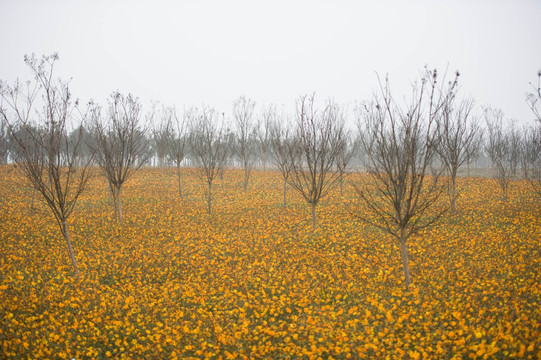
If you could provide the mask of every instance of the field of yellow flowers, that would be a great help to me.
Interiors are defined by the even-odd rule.
[[[409,249],[413,285],[406,292],[397,242],[387,235],[357,220],[355,214],[365,210],[348,184],[342,198],[336,190],[317,208],[319,227],[313,232],[308,207],[290,190],[288,208],[282,206],[280,174],[255,170],[248,193],[242,190],[242,172],[230,170],[217,182],[212,217],[206,214],[203,189],[192,169],[183,171],[184,199],[178,197],[174,172],[167,169],[141,169],[123,189],[123,225],[117,223],[104,180],[97,174],[68,222],[81,274],[74,278],[65,242],[46,206],[36,200],[34,212],[30,209],[32,190],[13,185],[16,175],[11,167],[1,167],[0,180],[0,358],[104,359],[109,358],[210,358],[223,359],[246,358],[367,358],[444,359],[541,358],[541,204],[524,181],[511,183],[509,203],[501,203],[498,185],[491,179],[469,178],[459,179],[458,213],[446,215],[439,224],[411,239]]]

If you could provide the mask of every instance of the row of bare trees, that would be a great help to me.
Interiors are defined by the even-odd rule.
[[[504,124],[502,111],[486,107],[483,114],[488,132],[483,138],[480,118],[474,114],[474,100],[458,97],[458,71],[449,82],[434,70],[424,69],[413,86],[410,102],[398,103],[393,96],[388,79],[380,83],[380,92],[356,110],[357,135],[347,127],[346,115],[341,107],[330,101],[321,108],[316,107],[313,95],[299,98],[293,116],[270,106],[257,118],[253,100],[241,96],[233,105],[233,123],[230,128],[223,114],[210,107],[190,108],[180,114],[173,108],[155,108],[145,117],[138,97],[114,92],[104,108],[92,102],[82,111],[77,100],[73,100],[68,83],[53,77],[54,66],[59,56],[54,54],[40,59],[24,57],[35,79],[24,84],[17,82],[12,86],[0,82],[1,101],[0,105],[1,127],[0,158],[5,163],[9,157],[16,162],[34,189],[40,193],[54,215],[66,242],[74,269],[79,273],[67,225],[67,221],[94,168],[98,168],[106,179],[117,218],[122,223],[121,197],[122,187],[131,176],[154,156],[176,167],[179,197],[183,195],[181,170],[188,159],[195,168],[204,187],[208,213],[212,214],[213,185],[233,160],[243,169],[243,190],[248,191],[251,172],[259,158],[265,169],[269,161],[281,172],[283,183],[283,204],[287,206],[286,192],[288,187],[302,196],[310,208],[313,228],[317,228],[317,206],[330,190],[342,184],[354,158],[360,153],[365,174],[353,184],[366,210],[355,214],[359,220],[385,231],[397,239],[403,264],[406,287],[411,283],[406,246],[411,236],[434,223],[449,209],[456,212],[456,180],[459,168],[470,163],[484,150],[496,168],[504,199],[508,196],[509,181],[521,171],[539,193],[541,168],[540,154],[541,132],[539,81],[536,91],[526,97],[537,119],[536,125],[522,131]],[[442,199],[449,194],[449,202]]]

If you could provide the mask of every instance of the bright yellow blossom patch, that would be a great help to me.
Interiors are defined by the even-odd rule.
[[[348,186],[342,199],[335,191],[317,207],[319,228],[313,232],[307,205],[290,190],[288,194],[290,206],[282,208],[281,179],[279,173],[254,171],[249,191],[243,192],[241,171],[227,171],[217,183],[212,216],[206,215],[204,191],[192,169],[183,172],[184,199],[177,198],[175,173],[162,169],[142,169],[123,189],[124,225],[118,225],[109,201],[106,184],[100,176],[93,179],[68,223],[82,275],[74,279],[65,243],[46,207],[38,202],[34,213],[30,212],[31,190],[12,186],[16,175],[11,167],[1,167],[0,178],[0,358],[115,358],[205,358],[230,359],[283,358],[363,358],[460,359],[523,358],[538,359],[541,353],[541,205],[524,182],[512,182],[509,203],[501,203],[499,189],[493,179],[459,179],[458,186],[462,194],[457,203],[458,214],[446,216],[439,224],[411,239],[408,249],[413,285],[405,292],[398,245],[389,236],[355,219],[355,213],[366,211]]]

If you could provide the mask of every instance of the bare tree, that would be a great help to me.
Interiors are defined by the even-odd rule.
[[[157,166],[161,168],[167,165],[166,160],[169,156],[169,143],[168,139],[170,135],[168,131],[172,130],[168,127],[171,114],[172,109],[163,107],[162,109],[156,111],[156,104],[154,104],[153,108],[147,118],[147,123],[153,125],[152,134],[152,142],[153,156],[157,156]]]
[[[358,146],[356,139],[351,134],[351,132],[344,132],[342,143],[340,150],[337,155],[336,160],[336,164],[337,170],[339,174],[339,180],[340,196],[343,196],[343,189],[344,179],[348,172],[350,164],[356,151]]]
[[[26,150],[27,149],[35,147],[33,139],[35,137],[40,137],[38,129],[35,125],[35,122],[27,122],[24,127],[19,122],[15,121],[16,125],[14,126],[8,123],[9,141],[9,154],[16,164],[18,158],[22,159]],[[36,189],[26,177],[23,177],[21,182],[17,181],[16,185],[22,188],[30,188],[32,191],[30,202],[30,211],[33,215],[35,211],[35,201]]]
[[[541,197],[541,122],[530,128],[526,128],[523,136],[521,160],[522,160],[522,168],[524,173],[524,177],[529,181],[534,191]]]
[[[209,108],[203,107],[199,116],[197,116],[197,121],[192,124],[191,135],[190,140],[192,152],[198,167],[198,170],[201,181],[206,185],[205,193],[207,200],[207,210],[210,215],[212,212],[212,186],[214,181],[222,172],[225,166],[227,159],[228,148],[223,129],[223,121],[221,123],[218,115],[213,108]]]
[[[163,111],[166,132],[167,156],[174,164],[176,168],[177,175],[179,196],[182,198],[181,171],[182,162],[183,162],[186,156],[188,148],[188,140],[189,136],[188,131],[188,126],[191,121],[192,123],[195,113],[195,109],[185,110],[181,119],[179,118],[174,108],[168,108]]]
[[[406,289],[410,286],[411,279],[408,261],[407,243],[412,235],[436,222],[447,209],[438,205],[438,200],[445,189],[437,179],[441,173],[432,171],[431,165],[437,154],[438,136],[436,125],[436,119],[452,96],[457,83],[458,72],[453,82],[446,86],[438,86],[437,72],[425,69],[419,82],[414,85],[411,100],[406,109],[401,108],[393,99],[388,80],[383,85],[380,80],[381,97],[375,97],[374,101],[366,105],[358,122],[362,147],[369,158],[366,166],[368,172],[356,186],[358,194],[375,218],[360,213],[359,217],[362,221],[379,228],[395,237],[399,242],[404,272]],[[426,181],[432,173],[432,181]]]
[[[533,92],[526,95],[527,102],[535,116],[537,121],[535,125],[525,131],[523,135],[523,140],[522,155],[524,176],[530,183],[537,194],[541,196],[541,69],[537,75],[537,84],[535,87],[532,83]]]
[[[339,172],[334,171],[338,154],[342,151],[344,131],[344,117],[337,104],[329,103],[319,114],[314,108],[314,97],[302,96],[297,103],[296,133],[289,150],[291,170],[288,181],[292,188],[302,195],[306,202],[311,206],[312,222],[314,231],[317,227],[316,216],[316,207],[320,201],[335,185],[339,177]]]
[[[501,110],[488,107],[484,109],[484,115],[488,130],[488,138],[485,144],[485,149],[497,171],[496,176],[502,192],[502,199],[507,202],[508,196],[509,183],[516,173],[516,169],[520,160],[520,136],[515,128],[505,129],[503,122],[503,113]]]
[[[276,114],[276,108],[274,105],[270,105],[263,109],[260,117],[256,126],[257,130],[258,148],[259,156],[262,161],[263,165],[263,170],[266,170],[267,163],[268,161],[268,157],[271,145],[270,141],[270,128],[275,118]]]
[[[80,116],[77,100],[73,101],[68,83],[53,77],[54,64],[58,59],[57,53],[49,56],[43,56],[40,61],[34,57],[25,56],[25,61],[34,76],[34,82],[29,81],[25,87],[17,81],[13,87],[0,82],[0,91],[2,102],[0,106],[0,115],[10,130],[19,129],[18,133],[10,132],[18,148],[14,158],[25,177],[41,195],[53,214],[56,221],[67,244],[70,259],[77,275],[79,271],[69,233],[67,221],[73,210],[77,200],[86,187],[90,174],[91,156],[82,164],[78,163],[82,141],[82,131],[78,132],[73,141],[69,141],[68,133]],[[85,119],[84,114],[80,121]],[[35,115],[35,121],[31,120]]]
[[[236,143],[236,152],[239,157],[244,173],[243,188],[245,192],[247,189],[251,171],[253,169],[256,152],[256,129],[253,119],[253,115],[255,106],[255,102],[243,96],[234,102],[233,113],[235,124],[237,140]]]
[[[443,106],[440,117],[438,118],[437,127],[439,139],[437,150],[450,178],[450,203],[452,213],[456,212],[456,200],[457,196],[456,187],[456,179],[459,168],[463,165],[470,162],[478,156],[481,146],[482,137],[481,128],[476,118],[472,113],[474,105],[473,99],[464,98],[456,108],[454,98],[453,98]]]
[[[526,100],[528,105],[531,109],[535,116],[537,121],[541,124],[541,70],[539,70],[537,74],[538,78],[537,81],[537,85],[531,84],[534,92],[526,94]]]
[[[8,163],[8,159],[10,147],[10,137],[8,123],[3,117],[0,121],[0,165],[4,165]]]
[[[125,182],[143,165],[148,161],[151,155],[148,141],[145,137],[146,127],[141,120],[141,105],[138,99],[131,95],[125,96],[115,91],[111,96],[109,100],[106,116],[101,116],[101,109],[96,105],[93,114],[93,120],[95,139],[97,147],[96,151],[98,163],[108,181],[116,214],[120,223],[122,223],[121,196],[121,189]]]
[[[292,131],[288,125],[288,121],[284,121],[284,118],[273,115],[269,127],[269,135],[270,153],[274,164],[281,173],[283,182],[283,204],[285,208],[287,204],[286,192],[287,188],[287,183],[291,170],[291,156],[290,152],[293,147],[291,146],[292,136]]]

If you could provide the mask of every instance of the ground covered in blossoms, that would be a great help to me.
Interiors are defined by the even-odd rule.
[[[254,171],[248,192],[242,191],[242,172],[229,170],[216,182],[212,216],[207,215],[203,188],[194,170],[183,169],[184,197],[179,199],[173,169],[142,169],[126,184],[122,194],[124,220],[122,225],[117,222],[104,181],[97,172],[68,222],[81,275],[75,278],[65,244],[57,225],[43,203],[36,200],[34,212],[30,207],[33,190],[13,183],[18,177],[13,167],[1,167],[0,172],[0,358],[50,358],[54,359],[121,358],[213,358],[217,359],[296,358],[403,358],[407,359],[450,358],[539,358],[541,354],[541,203],[524,181],[511,182],[509,202],[501,202],[498,185],[493,179],[459,178],[457,214],[448,214],[435,226],[410,239],[409,252],[413,285],[405,290],[399,249],[396,240],[357,219],[357,214],[368,214],[349,183],[363,175],[348,176],[342,197],[336,189],[317,208],[319,227],[313,231],[309,207],[289,188],[287,208],[283,208],[280,173],[269,171]]]

